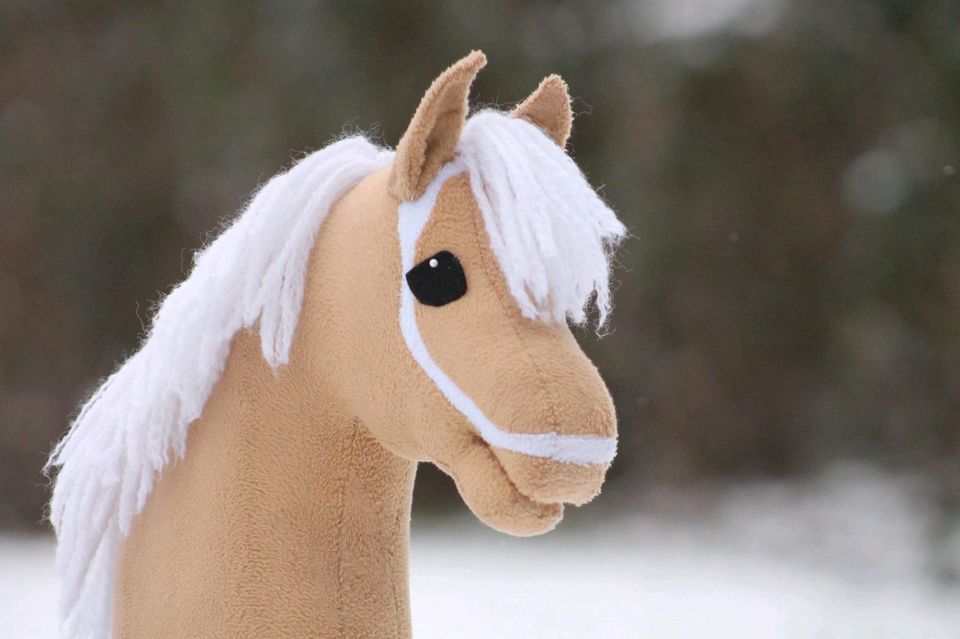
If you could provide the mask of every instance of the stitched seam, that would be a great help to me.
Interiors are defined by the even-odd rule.
[[[547,404],[548,424],[555,431],[559,426],[559,414],[557,402],[551,395],[546,375],[529,351],[517,325],[518,321],[516,317],[520,310],[512,308],[506,301],[498,283],[497,277],[500,273],[499,267],[495,269],[495,273],[491,272],[489,263],[485,255],[485,250],[481,240],[482,234],[477,222],[477,215],[471,215],[474,232],[474,240],[480,257],[480,261],[487,278],[491,281],[496,295],[503,309],[511,320],[510,325],[520,345],[520,349],[533,368],[537,376],[539,385]],[[477,205],[477,211],[482,219],[482,213]],[[467,176],[468,188],[470,185],[470,177]],[[487,249],[492,252],[492,248]]]
[[[343,599],[344,595],[343,588],[344,567],[343,554],[343,530],[345,507],[345,498],[347,477],[345,473],[341,478],[339,488],[337,524],[337,619],[340,638],[346,639],[346,633],[343,606]],[[358,429],[356,419],[351,421],[352,433],[348,447],[347,463],[347,469],[351,469],[353,465],[353,456]]]
[[[393,584],[393,594],[395,611],[396,627],[396,637],[399,639],[403,636],[401,629],[401,616],[399,596],[399,580],[397,575],[394,575]],[[402,515],[404,508],[405,495],[398,502],[397,511],[394,524],[394,528],[395,534],[399,532]],[[408,541],[404,543],[410,543]]]
[[[259,340],[259,322],[254,329],[234,336],[230,344],[231,353],[237,348],[238,356],[236,365],[240,368],[239,375],[239,397],[241,442],[246,445],[251,437],[258,437],[260,425],[254,405],[257,394],[253,389],[256,385],[253,380],[256,373],[256,357],[250,358],[248,339]],[[240,521],[237,529],[248,532],[256,529],[251,520],[249,502],[245,502],[240,505],[238,517]],[[238,473],[245,474],[250,472],[254,465],[250,458],[242,449],[237,463]],[[238,575],[234,574],[231,589],[236,599],[245,604],[249,603],[247,593],[235,582]],[[241,579],[246,580],[251,569],[251,554],[246,552],[240,573]],[[249,546],[247,535],[241,537],[245,545]],[[226,376],[221,373],[221,380]]]

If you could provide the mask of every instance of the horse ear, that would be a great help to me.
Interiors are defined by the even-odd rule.
[[[420,197],[441,167],[452,158],[468,113],[468,96],[471,83],[478,72],[486,63],[486,56],[478,50],[471,53],[451,66],[435,79],[423,97],[417,110],[398,145],[389,186],[391,193],[402,201],[414,200]]]
[[[570,98],[566,84],[559,75],[550,75],[542,81],[534,92],[511,112],[511,116],[525,119],[539,127],[561,147],[564,147],[571,131],[573,117]]]

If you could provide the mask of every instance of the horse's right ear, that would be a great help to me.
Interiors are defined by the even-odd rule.
[[[467,99],[473,79],[486,62],[486,56],[480,51],[474,51],[451,66],[434,81],[423,97],[415,114],[398,145],[389,184],[390,192],[401,201],[411,201],[419,198],[442,166],[452,158],[466,120],[468,109]]]
[[[559,75],[551,75],[544,79],[535,91],[511,112],[511,116],[524,119],[539,127],[563,149],[571,132],[573,116],[570,97],[566,84]]]

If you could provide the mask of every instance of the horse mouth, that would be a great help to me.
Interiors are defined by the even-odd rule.
[[[610,463],[590,464],[579,464],[563,462],[541,457],[534,457],[513,451],[493,448],[495,456],[511,481],[520,493],[535,501],[542,503],[582,505],[590,501],[598,495]]]
[[[546,533],[556,527],[563,515],[563,503],[581,504],[598,493],[607,465],[588,467],[562,463],[494,448],[478,436],[473,436],[457,458],[449,463],[436,462],[438,466],[453,478],[465,503],[480,520],[497,530],[519,536],[528,536]]]

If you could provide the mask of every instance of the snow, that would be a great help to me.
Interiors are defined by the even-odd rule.
[[[960,636],[960,586],[939,582],[932,576],[925,524],[931,515],[930,505],[909,481],[857,467],[844,467],[804,483],[757,482],[730,486],[650,490],[630,508],[621,507],[618,518],[602,502],[571,512],[558,531],[539,538],[516,539],[488,530],[470,517],[415,517],[411,557],[411,588],[415,637],[631,638],[678,639],[696,638],[955,639]],[[52,568],[53,546],[50,537],[0,535],[0,637],[55,637],[56,584]]]
[[[57,589],[53,566],[54,548],[52,539],[46,536],[25,536],[0,534],[0,638],[20,639],[56,637],[56,607]]]

